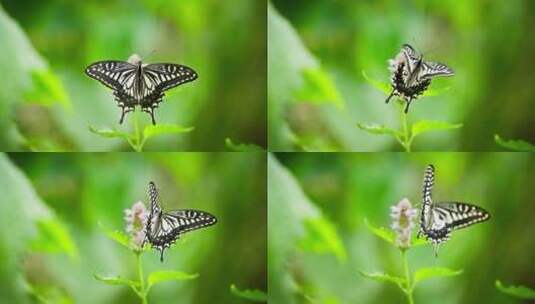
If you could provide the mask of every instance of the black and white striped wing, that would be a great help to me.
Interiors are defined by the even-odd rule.
[[[163,254],[164,250],[172,245],[184,233],[213,225],[217,222],[216,217],[204,211],[192,210],[180,210],[162,214],[158,222],[158,229],[152,232],[149,238],[151,243],[152,247],[158,249],[161,253],[161,259],[163,262]]]
[[[446,228],[451,230],[455,230],[467,227],[477,223],[486,221],[490,219],[490,214],[482,208],[474,205],[460,202],[442,202],[434,204],[433,209],[433,224],[431,229],[442,229]]]
[[[154,64],[149,64],[143,67],[143,74],[146,90],[151,92],[156,90],[162,92],[182,84],[193,81],[198,78],[198,74],[192,69],[186,66],[182,65],[167,63],[158,63]]]
[[[434,179],[435,169],[433,165],[427,165],[424,175],[423,190],[423,203],[421,208],[420,223],[420,228],[417,236],[425,235],[425,233],[430,227],[432,223],[433,218],[432,217],[432,190],[434,183]]]
[[[436,62],[422,62],[419,72],[418,78],[421,79],[431,79],[432,77],[443,76],[453,76],[454,72],[451,68],[444,64]]]
[[[100,61],[92,64],[88,66],[85,70],[86,74],[92,78],[97,80],[106,86],[116,91],[123,91],[127,82],[133,83],[135,79],[137,66],[124,61],[115,61],[111,60],[109,61]]]
[[[421,60],[421,55],[420,55],[415,51],[413,47],[408,44],[404,44],[402,47],[401,52],[403,55],[406,63],[406,67],[408,70],[409,74],[413,73]]]

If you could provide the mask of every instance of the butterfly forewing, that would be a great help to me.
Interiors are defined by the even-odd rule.
[[[108,87],[114,90],[118,91],[123,89],[124,84],[127,80],[132,79],[135,75],[136,70],[137,66],[123,61],[101,61],[92,64],[86,68],[85,72],[89,76],[97,80]]]

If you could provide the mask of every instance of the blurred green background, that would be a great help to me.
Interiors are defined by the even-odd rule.
[[[456,200],[467,202],[483,207],[492,214],[490,221],[453,232],[451,239],[441,246],[436,259],[431,244],[413,248],[408,251],[409,263],[412,270],[423,267],[445,267],[465,270],[460,276],[434,279],[420,283],[415,290],[415,303],[447,304],[452,303],[522,303],[498,291],[493,285],[497,279],[508,284],[535,287],[535,271],[533,267],[533,256],[535,241],[531,233],[535,228],[532,216],[535,212],[533,189],[535,157],[528,153],[393,153],[355,154],[279,153],[268,157],[268,267],[270,303],[407,303],[405,297],[394,284],[374,282],[361,276],[358,271],[374,272],[378,271],[402,276],[400,251],[372,234],[365,226],[364,219],[376,226],[390,227],[390,207],[405,197],[419,207],[421,200],[423,173],[427,163],[436,166],[434,201]]]
[[[35,303],[29,293],[30,288],[37,291],[51,303],[139,303],[138,299],[130,288],[123,286],[108,286],[93,278],[93,274],[136,278],[135,255],[106,236],[99,224],[108,229],[124,231],[123,210],[140,200],[147,204],[147,189],[149,180],[155,181],[159,187],[164,210],[183,209],[187,208],[205,210],[217,216],[220,221],[214,226],[187,234],[170,249],[166,251],[164,263],[160,263],[159,252],[152,250],[142,255],[145,274],[158,270],[175,270],[199,274],[198,278],[190,281],[162,283],[153,287],[149,295],[149,303],[248,303],[230,293],[229,286],[234,283],[241,289],[254,288],[266,291],[266,155],[258,153],[146,153],[142,155],[130,153],[96,154],[81,153],[57,154],[14,153],[0,156],[0,169],[3,173],[0,184],[0,261],[1,303]]]
[[[363,71],[372,79],[386,83],[390,82],[387,61],[398,53],[402,44],[409,43],[428,60],[442,62],[451,66],[457,74],[453,77],[434,80],[431,87],[441,92],[438,96],[420,98],[411,105],[409,116],[410,121],[429,119],[465,124],[463,128],[454,131],[429,133],[416,140],[414,146],[415,150],[436,151],[490,151],[503,150],[494,143],[494,133],[506,138],[518,138],[535,142],[534,116],[535,78],[532,68],[534,64],[535,40],[532,30],[535,26],[535,2],[527,0],[497,1],[416,0],[409,1],[393,0],[366,1],[271,0],[268,16],[268,93],[269,147],[276,151],[303,150],[347,150],[358,151],[401,150],[400,146],[388,136],[373,136],[355,127],[357,122],[379,123],[392,127],[399,127],[399,110],[392,103],[385,106],[386,95],[372,86],[363,76]]]
[[[133,53],[138,53],[149,62],[173,62],[193,67],[200,74],[197,80],[169,91],[156,113],[157,122],[196,127],[192,133],[164,136],[147,144],[146,151],[225,151],[225,137],[239,143],[250,143],[266,147],[266,4],[262,1],[239,0],[228,2],[213,0],[179,1],[146,0],[138,1],[117,0],[113,1],[26,1],[2,0],[0,7],[0,71],[3,76],[3,87],[0,91],[0,149],[4,151],[35,150],[60,150],[93,151],[128,150],[126,143],[118,139],[102,138],[88,131],[88,124],[97,127],[117,127],[123,130],[131,128],[132,112],[121,127],[118,123],[120,112],[109,89],[85,75],[84,70],[90,63],[101,60],[125,60]],[[150,124],[149,116],[143,113],[142,124]]]

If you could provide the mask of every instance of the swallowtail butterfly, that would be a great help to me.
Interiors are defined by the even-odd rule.
[[[453,230],[464,228],[477,223],[489,220],[491,215],[482,208],[474,205],[458,202],[438,202],[436,203],[432,201],[432,189],[434,182],[434,174],[435,170],[433,165],[428,165],[425,171],[423,187],[423,203],[421,211],[420,226],[418,236],[423,235],[434,244],[435,255],[437,255],[439,244],[448,240]]]
[[[151,117],[153,124],[156,124],[154,116],[154,111],[162,100],[165,91],[182,84],[195,80],[198,76],[196,72],[187,66],[169,63],[144,64],[138,55],[134,54],[126,61],[109,60],[96,62],[88,66],[85,71],[88,76],[97,80],[114,91],[115,99],[122,110],[119,123],[122,124],[125,116],[128,112],[134,111],[135,106],[140,106],[142,111],[147,112]]]
[[[405,113],[407,113],[411,102],[426,91],[433,77],[442,76],[451,76],[455,74],[452,69],[442,63],[423,61],[423,55],[419,54],[408,44],[404,44],[399,52],[394,59],[389,60],[389,69],[392,73],[391,78],[392,91],[385,102],[388,103],[393,96],[398,96],[406,101]]]
[[[177,210],[164,213],[161,208],[159,196],[155,183],[150,181],[148,193],[151,206],[149,216],[146,223],[145,232],[145,239],[142,246],[148,241],[154,249],[160,250],[160,259],[163,263],[164,250],[169,247],[184,233],[216,224],[217,220],[215,216],[207,212],[195,210]]]

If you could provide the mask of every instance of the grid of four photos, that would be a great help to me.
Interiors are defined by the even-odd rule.
[[[0,303],[274,303],[281,304],[410,303],[530,303],[535,300],[534,221],[535,124],[533,60],[535,4],[528,0],[504,2],[458,1],[245,0],[227,1],[8,1],[0,1],[0,70],[4,76],[4,89],[0,91],[0,194]]]

